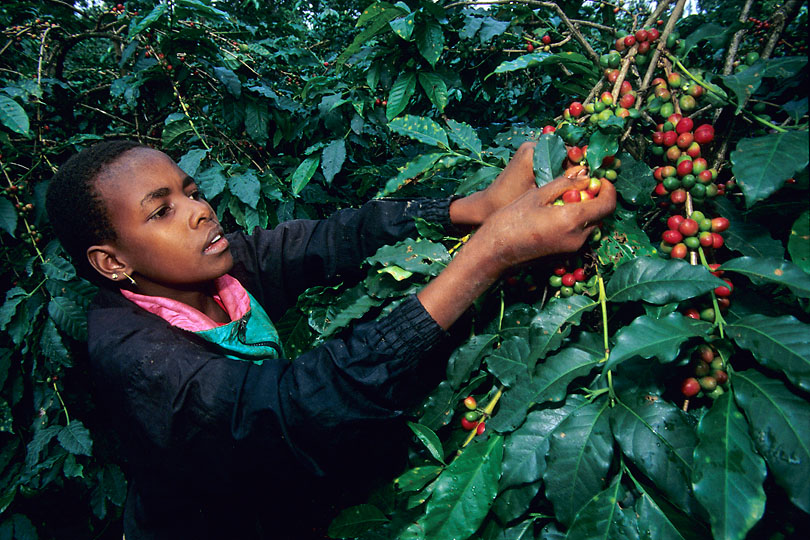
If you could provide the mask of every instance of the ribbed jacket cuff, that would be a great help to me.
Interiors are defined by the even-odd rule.
[[[439,326],[421,304],[415,294],[408,297],[387,316],[378,321],[378,329],[382,343],[397,357],[407,362],[416,360],[446,336],[446,332]]]

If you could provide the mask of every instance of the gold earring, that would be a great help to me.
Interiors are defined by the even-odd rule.
[[[111,279],[116,280],[118,279],[118,274],[116,273],[112,273],[111,278]]]
[[[132,285],[136,286],[137,284],[135,280],[125,272],[122,272],[124,276],[125,277],[130,281]]]

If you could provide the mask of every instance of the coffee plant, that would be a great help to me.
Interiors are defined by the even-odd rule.
[[[493,287],[452,330],[445,374],[410,416],[412,439],[407,467],[373,491],[364,504],[335,510],[328,537],[374,539],[786,538],[799,533],[810,512],[810,181],[808,177],[807,6],[795,0],[723,0],[630,2],[298,1],[225,3],[203,0],[97,2],[8,0],[0,8],[0,234],[4,295],[0,303],[0,538],[120,538],[127,469],[109,428],[116,419],[93,404],[85,355],[85,311],[94,291],[55,242],[43,210],[47,183],[60,162],[97,139],[129,138],[164,149],[196,180],[228,229],[270,227],[292,218],[319,218],[374,197],[444,197],[475,192],[493,180],[523,141],[535,141],[535,178],[540,186],[571,167],[585,168],[592,180],[587,190],[565,194],[557,204],[575,204],[596,194],[604,181],[614,182],[620,197],[615,215],[603,222],[581,251],[516,269]],[[289,354],[299,354],[363,319],[381,316],[439,272],[468,239],[422,220],[418,236],[383,248],[364,262],[364,280],[308,290],[277,324]]]

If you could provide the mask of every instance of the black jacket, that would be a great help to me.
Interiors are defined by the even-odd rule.
[[[124,514],[124,530],[127,540],[154,539],[320,538],[332,505],[344,506],[348,500],[334,501],[342,482],[355,483],[390,461],[387,455],[393,441],[400,441],[403,410],[423,396],[413,394],[420,377],[419,358],[445,334],[413,295],[384,318],[361,324],[294,360],[270,360],[261,365],[220,357],[208,343],[133,304],[117,292],[100,291],[88,313],[89,349],[94,380],[102,403],[111,412],[127,452],[129,491]],[[296,220],[249,235],[239,233],[228,236],[236,265],[231,272],[262,305],[276,321],[306,287],[350,278],[359,271],[361,261],[381,246],[415,234],[414,216],[449,225],[448,200],[372,201],[358,210],[341,210],[325,221]]]

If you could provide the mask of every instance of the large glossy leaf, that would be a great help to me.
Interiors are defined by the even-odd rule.
[[[209,154],[209,149],[199,148],[194,148],[185,153],[178,162],[178,166],[187,174],[192,178],[196,175],[203,160]]]
[[[658,257],[656,248],[651,244],[648,234],[638,226],[637,212],[626,210],[619,206],[613,215],[604,220],[603,230],[610,232],[604,235],[597,250],[598,257],[602,264],[612,264],[616,267],[620,266],[639,257]]]
[[[71,367],[70,358],[70,354],[67,348],[66,348],[53,320],[49,318],[44,322],[42,333],[39,340],[41,355],[49,361],[61,364],[67,367]]]
[[[604,489],[606,476],[613,456],[613,436],[610,431],[608,400],[602,400],[581,406],[558,425],[552,434],[544,477],[546,496],[552,504],[557,519],[564,524],[570,525],[578,511],[590,500]]]
[[[810,390],[810,325],[803,323],[792,316],[769,317],[761,314],[754,314],[738,320],[727,326],[726,332],[742,348],[750,350],[758,361],[765,366],[785,373],[790,381],[805,390]]]
[[[445,40],[443,31],[441,26],[437,21],[432,18],[427,18],[421,26],[417,29],[417,35],[416,39],[417,47],[420,53],[428,62],[431,66],[435,66],[441,55],[444,48]]]
[[[579,324],[582,315],[593,309],[599,304],[584,295],[576,295],[566,298],[553,298],[542,311],[531,320],[529,328],[529,341],[531,348],[531,352],[527,362],[529,373],[533,372],[538,361],[545,358],[547,354],[557,349],[571,331],[571,326]]]
[[[492,511],[502,523],[508,523],[515,520],[528,513],[531,506],[532,501],[537,495],[542,485],[542,481],[539,480],[532,483],[519,485],[505,490],[500,489],[497,497],[493,504]]]
[[[615,476],[608,488],[593,496],[576,516],[566,535],[566,539],[576,540],[585,539],[624,540],[634,540],[639,538],[637,517],[632,513],[625,513],[619,503],[622,474]]]
[[[792,502],[805,512],[810,513],[810,403],[805,399],[791,392],[781,380],[769,378],[753,369],[733,373],[734,398],[748,418],[754,443],[768,465],[769,470],[778,484],[784,488]]]
[[[326,339],[355,320],[366,314],[371,308],[379,306],[382,301],[367,294],[364,285],[361,283],[347,291],[334,303],[328,306],[325,312],[324,323],[320,330],[322,339]]]
[[[618,150],[618,135],[606,133],[600,130],[596,130],[589,138],[587,156],[587,161],[591,171],[600,167],[605,156],[612,156],[616,154]]]
[[[806,167],[810,158],[810,138],[807,131],[790,131],[788,132],[771,134],[761,137],[741,140],[731,154],[732,170],[745,196],[746,204],[749,208],[758,201],[768,197],[784,185],[785,180]]]
[[[450,256],[447,250],[443,245],[425,240],[417,240],[409,239],[390,246],[385,246],[381,248],[372,256],[367,259],[367,263],[385,266],[395,265],[410,272],[428,275],[437,275],[450,262]]]
[[[387,181],[385,187],[378,193],[377,197],[387,196],[394,193],[407,183],[433,168],[446,153],[428,153],[420,155],[413,160],[398,168],[398,175]]]
[[[787,286],[798,296],[805,298],[810,297],[810,276],[795,264],[781,259],[746,257],[741,257],[723,263],[721,270],[730,271],[748,276],[754,283],[767,282]]]
[[[672,502],[685,511],[690,511],[693,506],[691,481],[693,465],[693,452],[697,442],[693,420],[671,403],[654,395],[631,395],[623,395],[613,410],[611,420],[613,434],[624,455],[644,473]]]
[[[57,433],[57,438],[62,447],[69,452],[73,454],[91,456],[93,443],[89,430],[78,420],[74,419]]]
[[[165,4],[161,3],[156,5],[149,13],[139,18],[135,17],[130,24],[127,38],[131,39],[138,34],[146,29],[163,16],[169,10],[169,4]]]
[[[0,93],[0,122],[10,130],[26,137],[30,137],[30,126],[28,116],[22,106],[13,99]]]
[[[546,469],[546,456],[548,452],[550,435],[562,421],[576,409],[586,403],[583,397],[573,394],[562,407],[532,411],[527,415],[524,423],[516,430],[506,437],[499,489],[502,491],[522,484],[531,483],[541,479]]]
[[[448,102],[449,97],[446,82],[440,75],[433,73],[420,72],[418,75],[419,82],[428,98],[439,112],[443,112]]]
[[[565,145],[561,138],[553,134],[543,134],[538,140],[534,149],[533,162],[536,184],[540,186],[547,184],[560,174],[566,154]]]
[[[270,122],[270,117],[268,113],[268,107],[266,103],[249,100],[245,107],[245,129],[250,138],[260,145],[264,145],[267,142]]]
[[[491,349],[497,339],[497,335],[493,334],[482,334],[471,337],[466,343],[454,350],[448,361],[447,368],[447,381],[451,384],[454,389],[458,389],[480,365],[481,361],[484,357]]]
[[[709,22],[702,25],[690,33],[683,41],[683,52],[678,55],[684,58],[692,48],[698,43],[705,40],[709,41],[713,49],[718,49],[723,48],[735,31],[739,29],[737,24],[728,27],[722,26],[713,22]]]
[[[452,462],[436,481],[433,493],[427,504],[426,515],[424,519],[425,537],[434,540],[464,540],[474,533],[482,523],[497,493],[497,487],[503,453],[503,439],[499,436],[491,436],[489,439],[472,443]]]
[[[723,198],[716,198],[715,203],[721,215],[729,219],[730,223],[729,229],[723,233],[726,247],[747,256],[784,258],[784,247],[781,242],[773,238],[768,229],[758,222],[748,219],[729,201]]]
[[[463,122],[458,122],[448,118],[447,122],[450,138],[460,147],[469,150],[476,158],[481,159],[482,145],[480,140],[474,129],[469,125]]]
[[[656,318],[645,315],[636,318],[633,322],[617,331],[614,337],[615,344],[611,351],[605,370],[611,369],[623,361],[634,356],[640,356],[644,358],[656,357],[661,363],[672,362],[678,357],[681,345],[690,338],[707,334],[712,328],[710,324],[692,319],[676,312],[662,318]]]
[[[800,268],[805,272],[810,273],[810,211],[805,211],[797,219],[791,228],[790,235],[788,241],[788,250],[791,260]]]
[[[639,257],[618,267],[606,286],[608,302],[622,302],[640,300],[656,304],[664,304],[676,302],[704,294],[723,284],[722,280],[714,276],[703,266],[691,265],[679,260],[669,260],[653,257]]]
[[[527,412],[533,404],[549,401],[560,401],[565,398],[569,384],[576,378],[586,375],[598,364],[602,357],[601,352],[572,346],[551,357],[536,367],[531,378],[525,375],[514,383],[513,387],[504,392],[497,414],[488,422],[488,427],[500,432],[507,432],[516,429],[524,420]]]
[[[76,275],[75,267],[62,257],[54,256],[49,257],[42,265],[42,270],[46,276],[50,279],[65,281],[73,279]]]
[[[390,21],[389,24],[393,31],[401,38],[407,41],[410,41],[415,25],[416,12],[412,12],[402,17],[399,17]]]
[[[212,199],[221,193],[227,184],[227,179],[224,173],[223,167],[219,163],[214,163],[208,168],[196,175],[195,179],[199,187],[208,199]]]
[[[534,52],[529,54],[525,54],[513,60],[505,61],[497,66],[493,73],[496,74],[525,69],[539,66],[544,58],[551,56],[549,53],[541,52]]]
[[[301,191],[309,182],[316,171],[320,160],[318,156],[310,157],[303,160],[289,178],[289,182],[293,195],[297,196]]]
[[[330,538],[354,538],[364,533],[370,529],[381,525],[389,521],[386,517],[376,506],[369,504],[362,504],[344,509],[330,524],[327,532]]]
[[[520,378],[524,378],[529,372],[527,363],[530,352],[530,348],[528,342],[522,338],[515,336],[503,341],[498,348],[490,353],[487,357],[486,362],[490,372],[505,386],[510,387],[514,385]]]
[[[228,189],[240,200],[250,207],[255,209],[259,200],[261,185],[254,171],[248,170],[241,174],[231,176],[227,181]]]
[[[382,30],[388,26],[389,21],[406,14],[407,11],[399,7],[394,6],[387,2],[375,2],[362,12],[356,24],[357,27],[366,26],[360,33],[356,35],[352,42],[338,57],[335,62],[338,72],[342,70],[344,64],[354,55],[373,37]]]
[[[416,75],[412,72],[404,72],[399,74],[392,87],[389,93],[386,109],[386,116],[389,121],[392,120],[405,110],[411,97],[415,91],[416,81]]]
[[[636,501],[635,510],[638,516],[638,520],[640,537],[646,540],[685,540],[685,538],[668,516],[648,493],[642,492]]]
[[[434,431],[424,425],[411,422],[408,422],[408,425],[415,435],[425,446],[433,457],[440,462],[444,463],[444,453],[441,441]]]
[[[622,153],[618,156],[622,164],[615,182],[616,190],[624,200],[634,205],[649,205],[652,201],[650,195],[655,187],[656,182],[653,176],[653,172],[647,164],[642,161],[637,161],[629,153]]]
[[[87,327],[85,310],[80,306],[68,298],[61,296],[51,298],[48,307],[48,312],[58,327],[76,340],[83,341],[87,339]]]
[[[766,498],[763,485],[766,475],[765,461],[757,454],[749,433],[749,425],[737,407],[729,392],[715,400],[708,412],[701,419],[697,430],[699,442],[694,452],[693,489],[698,500],[708,512],[714,538],[743,539],[763,515]]]
[[[331,184],[335,176],[342,168],[346,158],[346,144],[344,139],[338,139],[329,143],[324,149],[322,153],[321,164],[322,170],[327,184]]]
[[[5,198],[0,198],[0,229],[4,230],[14,238],[17,224],[18,213],[11,201]]]
[[[403,117],[394,119],[388,125],[391,130],[402,135],[407,136],[423,143],[445,149],[449,147],[447,133],[443,130],[439,124],[429,118],[409,115]]]

